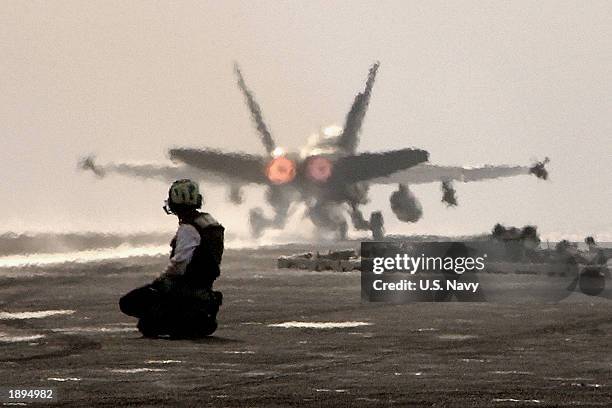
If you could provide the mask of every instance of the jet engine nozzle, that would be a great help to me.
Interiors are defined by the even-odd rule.
[[[326,182],[332,175],[333,164],[328,158],[317,156],[315,156],[308,159],[306,166],[306,176],[311,180],[315,182],[322,183]]]
[[[285,184],[291,182],[295,178],[296,174],[296,166],[294,161],[284,156],[279,156],[272,159],[268,164],[265,171],[266,176],[271,183],[276,185]]]

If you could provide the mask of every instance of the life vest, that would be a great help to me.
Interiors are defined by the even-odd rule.
[[[200,236],[200,244],[196,248],[190,261],[186,268],[184,276],[186,281],[191,285],[199,287],[211,288],[214,281],[220,274],[220,265],[224,249],[224,227],[215,220],[209,213],[198,213],[193,219],[181,220],[181,224],[188,224],[193,226],[198,232]],[[176,236],[171,243],[171,257],[174,256],[176,245]]]

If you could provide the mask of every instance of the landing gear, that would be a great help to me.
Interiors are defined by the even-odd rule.
[[[261,208],[255,208],[250,211],[249,216],[249,220],[251,228],[251,232],[254,237],[260,237],[267,228],[279,229],[285,226],[291,200],[291,196],[281,189],[275,186],[271,186],[266,194],[266,198],[274,210],[275,214],[274,217],[270,218],[266,217]]]
[[[382,213],[380,211],[376,211],[371,214],[370,221],[370,228],[372,232],[372,238],[376,241],[380,241],[384,239],[385,232],[384,229],[384,222]]]
[[[352,204],[350,214],[353,225],[355,229],[360,230],[370,230],[372,233],[372,239],[379,241],[384,239],[384,222],[382,213],[379,211],[372,212],[370,216],[370,220],[368,221],[364,218],[363,213],[358,209],[357,204]]]
[[[249,222],[252,236],[256,238],[261,236],[265,230],[272,224],[272,221],[263,214],[263,210],[260,208],[255,208],[250,210],[249,215]]]
[[[441,187],[443,194],[442,198],[442,202],[446,203],[449,207],[453,206],[457,206],[458,203],[456,195],[456,190],[455,190],[451,181],[443,181]]]
[[[231,186],[229,190],[229,195],[228,197],[231,202],[238,205],[243,203],[244,199],[244,197],[241,186]]]
[[[324,203],[315,203],[308,208],[308,215],[313,224],[320,230],[323,231],[334,232],[337,239],[346,240],[348,232],[348,225],[343,212],[343,208],[335,203],[326,202]]]

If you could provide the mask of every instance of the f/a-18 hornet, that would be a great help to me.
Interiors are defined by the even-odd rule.
[[[356,95],[343,127],[333,126],[322,129],[300,152],[286,152],[276,144],[264,119],[259,105],[245,82],[240,68],[236,65],[237,84],[244,96],[257,132],[266,151],[265,155],[241,153],[227,153],[209,149],[173,148],[168,151],[173,164],[155,165],[109,163],[104,165],[96,164],[92,155],[80,161],[80,168],[90,170],[101,177],[109,173],[117,173],[130,176],[159,179],[166,182],[181,178],[199,179],[205,182],[221,183],[229,186],[229,200],[236,204],[243,203],[242,189],[245,185],[256,184],[266,187],[266,198],[275,214],[267,218],[261,208],[250,209],[250,222],[252,233],[257,237],[269,228],[281,229],[285,226],[291,204],[300,201],[306,204],[307,215],[317,229],[336,232],[340,238],[345,238],[348,230],[347,211],[355,230],[371,230],[375,239],[381,239],[384,233],[382,212],[376,210],[366,220],[359,207],[368,202],[368,189],[370,184],[396,184],[399,188],[390,195],[391,208],[398,219],[404,222],[416,222],[422,215],[422,206],[407,186],[414,184],[440,182],[442,189],[442,201],[451,206],[458,205],[453,182],[467,182],[529,174],[545,180],[549,176],[545,167],[548,159],[530,166],[497,166],[465,167],[441,166],[429,163],[427,151],[411,148],[382,152],[357,152],[360,131],[368,107],[372,89],[379,66],[377,61],[370,68],[364,90]]]

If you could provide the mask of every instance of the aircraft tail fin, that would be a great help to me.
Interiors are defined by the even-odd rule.
[[[349,112],[347,115],[343,132],[339,140],[338,145],[346,150],[353,152],[356,150],[360,130],[366,113],[368,108],[371,92],[380,63],[377,61],[370,67],[364,91],[357,94]]]
[[[240,68],[236,62],[234,65],[234,70],[237,77],[237,83],[244,96],[250,111],[252,119],[261,138],[261,140],[266,150],[271,155],[276,147],[270,131],[263,118],[262,111],[253,94],[248,88],[245,82],[240,69]]]

